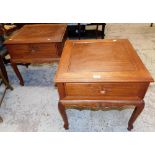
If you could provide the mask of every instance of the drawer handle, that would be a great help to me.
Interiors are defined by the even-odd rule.
[[[38,47],[33,45],[29,45],[29,51],[33,53],[37,51],[38,49]]]
[[[101,90],[100,93],[102,94],[106,94],[106,90]]]
[[[99,75],[93,75],[93,78],[96,79],[100,79],[102,77]]]
[[[33,49],[32,48],[31,52],[35,52],[37,50]]]

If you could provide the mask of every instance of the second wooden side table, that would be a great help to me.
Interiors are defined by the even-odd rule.
[[[16,74],[20,81],[20,85],[24,85],[24,82],[22,77],[17,67],[18,62],[19,63],[26,63],[24,64],[31,63],[49,63],[53,61],[54,60],[59,60],[59,59],[61,55],[64,44],[66,37],[66,31],[67,25],[65,24],[35,24],[31,25],[25,25],[9,38],[6,40],[4,44],[5,44],[11,57],[11,63],[14,70]]]

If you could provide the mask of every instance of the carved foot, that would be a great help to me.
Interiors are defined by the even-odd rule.
[[[64,123],[64,127],[66,130],[69,129],[68,119],[67,116],[64,105],[60,102],[58,104],[58,108],[61,115],[63,119]]]
[[[66,130],[68,130],[69,129],[68,124],[64,124],[65,131]]]
[[[23,86],[24,86],[24,82],[22,81],[20,81],[20,85]]]
[[[133,129],[133,125],[128,125],[128,129],[127,127],[128,131],[131,131]]]

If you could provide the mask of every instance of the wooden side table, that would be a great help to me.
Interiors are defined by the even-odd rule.
[[[142,111],[144,107],[144,97],[149,85],[153,80],[150,74],[138,56],[136,52],[133,48],[130,42],[126,39],[122,39],[114,40],[107,39],[103,40],[78,40],[80,41],[70,40],[66,41],[66,42],[55,78],[55,81],[57,85],[59,94],[59,101],[58,106],[59,110],[64,122],[64,128],[68,129],[69,125],[65,108],[89,109],[103,109],[111,107],[115,107],[134,106],[135,108],[131,117],[128,123],[128,130],[131,130],[136,119]]]
[[[20,85],[24,85],[24,82],[22,77],[17,67],[18,62],[19,63],[26,63],[24,64],[33,63],[49,63],[56,60],[56,61],[59,60],[61,55],[65,40],[66,40],[66,31],[67,25],[65,24],[35,24],[31,25],[26,25],[24,26],[4,42],[7,48],[11,58],[11,63],[14,70],[16,74],[20,81]]]

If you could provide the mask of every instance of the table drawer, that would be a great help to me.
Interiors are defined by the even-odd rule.
[[[75,99],[79,98],[80,99],[84,98],[91,99],[130,99],[142,99],[147,89],[149,84],[147,83],[66,83],[65,86],[66,97],[75,98]]]
[[[46,43],[42,44],[44,43],[40,44],[28,44],[12,45],[7,45],[9,52],[12,58],[17,58],[15,59],[22,58],[26,58],[24,59],[29,58],[27,59],[32,58],[48,58],[52,57],[53,58],[58,57],[57,51],[57,47],[55,43],[45,44]]]

